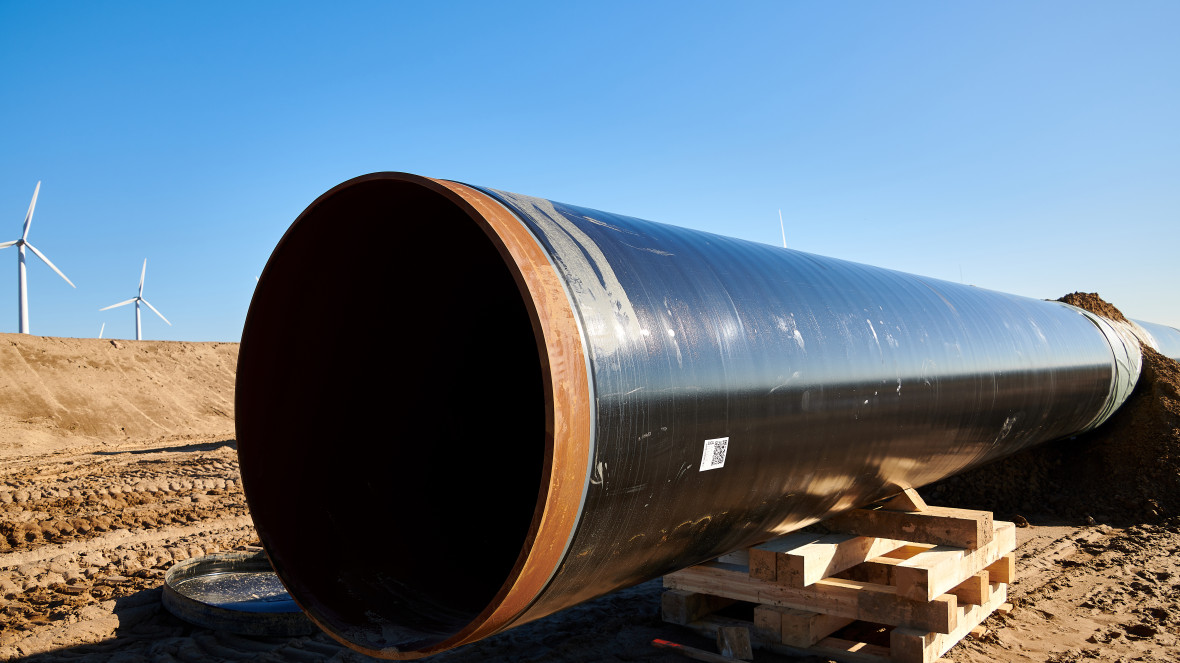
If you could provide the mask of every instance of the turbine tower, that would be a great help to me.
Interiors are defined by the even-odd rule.
[[[154,312],[165,322],[171,327],[171,324],[162,314],[143,297],[143,290],[146,273],[146,258],[143,264],[139,286],[138,295],[134,298],[100,309],[100,311],[104,311],[125,305],[135,303],[136,336],[136,340],[142,340],[140,303],[141,302]]]
[[[0,243],[0,250],[12,246],[17,246],[18,252],[18,325],[19,333],[29,334],[27,295],[26,258],[25,248],[28,248],[68,283],[73,287],[77,288],[48,258],[27,240],[41,183],[38,180],[24,223],[22,237],[16,240]]]

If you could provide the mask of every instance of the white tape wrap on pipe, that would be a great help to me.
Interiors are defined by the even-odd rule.
[[[1064,303],[1062,305],[1074,309],[1093,323],[1103,334],[1110,346],[1114,359],[1115,376],[1111,384],[1111,390],[1105,405],[1096,417],[1084,430],[1090,430],[1105,422],[1129,397],[1134,389],[1142,369],[1143,360],[1141,346],[1143,344],[1154,346],[1148,333],[1137,326],[1110,319]]]

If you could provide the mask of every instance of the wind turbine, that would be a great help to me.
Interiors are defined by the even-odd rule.
[[[134,298],[100,309],[100,311],[104,311],[125,305],[135,303],[136,335],[136,340],[142,340],[140,304],[141,302],[155,313],[171,327],[171,324],[162,314],[143,297],[143,289],[146,272],[146,260],[145,258],[141,274],[139,285],[138,295]]]
[[[18,325],[19,333],[29,334],[27,297],[26,257],[25,248],[29,249],[73,287],[77,288],[49,259],[27,240],[41,182],[38,181],[25,219],[22,237],[16,240],[0,243],[0,250],[12,246],[17,246],[18,252]]]

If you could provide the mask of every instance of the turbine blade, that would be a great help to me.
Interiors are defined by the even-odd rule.
[[[146,273],[146,260],[145,258],[141,272],[141,278],[139,282],[139,296],[142,297],[143,291],[144,282]]]
[[[49,266],[68,283],[73,287],[77,288],[48,258],[30,243],[26,242],[26,246],[30,249]]]
[[[171,327],[171,323],[153,306],[145,299],[140,299],[143,303],[160,317]]]
[[[137,298],[133,298],[128,300],[112,305],[99,309],[100,311],[104,311],[125,305],[130,304],[135,302]]]
[[[35,205],[37,200],[41,183],[42,182],[38,181],[28,210],[26,216],[22,237],[21,239],[26,239],[29,231],[34,212]]]
[[[8,242],[0,243],[0,249],[7,248],[16,244],[21,240],[14,240]]]

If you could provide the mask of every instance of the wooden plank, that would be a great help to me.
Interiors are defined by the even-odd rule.
[[[811,611],[778,606],[759,605],[755,607],[754,621],[762,638],[772,642],[805,648],[815,644],[854,621],[853,619],[837,617]]]
[[[813,538],[807,543],[774,553],[776,568],[773,581],[794,587],[806,587],[822,579],[836,574],[875,557],[881,556],[907,543],[903,541],[850,535],[824,535]],[[755,564],[755,553],[751,548],[751,564]]]
[[[991,542],[994,532],[992,512],[941,507],[928,507],[926,511],[916,512],[895,511],[884,509],[855,509],[827,520],[827,524],[833,528],[864,536],[906,540],[911,542],[928,543],[974,549]]]
[[[902,511],[917,512],[926,511],[929,507],[925,502],[913,488],[907,488],[901,493],[889,499],[883,504],[883,508],[895,511]]]
[[[717,638],[717,647],[722,656],[740,660],[748,661],[753,659],[751,636],[751,630],[749,626],[723,626],[718,629]]]
[[[982,605],[990,594],[989,585],[989,572],[981,571],[972,576],[962,583],[948,592],[956,596],[960,605]]]
[[[1008,522],[996,522],[993,539],[988,543],[973,550],[947,546],[936,546],[918,554],[896,565],[892,574],[900,595],[917,600],[930,600],[949,591],[979,571],[988,569],[1016,548],[1015,524]],[[999,582],[1011,582],[1000,575],[993,575],[992,579]]]
[[[1002,582],[1010,585],[1015,579],[1015,556],[1010,552],[993,564],[989,565],[986,569],[989,573],[993,582]]]
[[[762,603],[759,599],[759,594],[762,588],[769,585],[755,579],[748,578],[748,569],[735,565],[710,562],[687,568],[665,575],[663,579],[664,587],[719,596],[737,601],[743,601],[751,603]],[[742,570],[746,571],[744,578],[738,577]]]
[[[664,622],[680,625],[685,625],[704,616],[733,604],[734,600],[714,595],[697,593],[674,589],[665,591],[661,597],[661,615]]]
[[[777,606],[755,605],[753,615],[754,636],[756,642],[781,643],[783,638],[782,611],[789,611],[794,609]]]
[[[950,632],[956,627],[957,599],[954,595],[945,594],[928,601],[916,601],[902,597],[896,593],[896,587],[866,583],[856,583],[857,586],[849,588],[857,594],[857,619],[883,624],[916,627],[919,623],[924,628],[942,633]],[[848,582],[849,581],[826,580],[816,584],[817,587],[826,583]]]
[[[908,544],[887,553],[881,556],[902,560],[911,558],[936,546],[932,544]]]
[[[760,640],[756,641],[758,647],[776,653],[791,656],[817,656],[826,657],[846,663],[891,663],[889,648],[828,637],[809,648],[802,648]],[[730,625],[749,625],[749,622],[712,615],[688,625],[704,637],[715,637],[719,628]]]
[[[804,588],[766,583],[749,577],[748,570],[740,566],[707,563],[665,575],[665,587],[721,596],[731,599],[761,604],[776,605],[883,624],[907,626],[927,631],[949,632],[956,627],[957,599],[952,595],[944,595],[925,603],[898,596],[896,587],[839,579],[824,579]]]
[[[878,584],[895,584],[893,578],[893,567],[903,561],[890,557],[878,557],[859,564],[836,575],[836,577]]]
[[[778,557],[781,553],[807,547],[812,544],[841,541],[855,537],[847,535],[825,535],[809,533],[795,533],[783,536],[752,547],[745,551],[740,551],[726,555],[717,560],[727,563],[742,564],[748,565],[751,577],[773,582],[778,582]],[[741,553],[745,553],[744,559]]]
[[[949,633],[924,632],[919,629],[897,628],[890,633],[890,651],[895,663],[933,663],[981,623],[1007,600],[1007,585],[1003,583],[993,583],[990,587],[990,595],[984,604],[968,606],[958,609],[959,614],[957,627]]]

